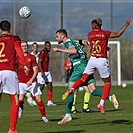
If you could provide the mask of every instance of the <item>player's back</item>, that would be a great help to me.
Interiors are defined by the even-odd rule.
[[[90,49],[90,53],[91,55],[96,57],[98,58],[102,57],[103,58],[107,58],[107,53],[108,39],[109,38],[111,33],[110,31],[106,31],[101,29],[96,29],[92,30],[89,34],[88,32],[88,39],[90,43],[91,48]]]
[[[64,44],[67,49],[71,47],[72,46],[74,46],[77,51],[76,54],[68,54],[69,57],[73,65],[76,64],[78,63],[76,62],[80,63],[78,62],[83,62],[87,63],[88,61],[86,57],[85,53],[81,47],[82,46],[78,43],[70,39],[69,39],[64,43],[66,44]]]
[[[14,71],[16,69],[14,68],[15,62],[15,58],[16,54],[15,49],[14,42],[18,40],[19,41],[20,41],[19,37],[7,34],[2,34],[0,37],[0,70],[10,70]]]

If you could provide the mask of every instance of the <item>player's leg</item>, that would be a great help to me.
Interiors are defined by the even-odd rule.
[[[91,95],[88,90],[88,87],[87,86],[83,86],[83,87],[85,91],[84,98],[83,111],[83,112],[88,113],[90,113],[95,112],[89,108],[90,95]]]
[[[32,93],[28,92],[30,91],[28,89],[26,93],[27,101],[31,107],[32,106],[37,105],[35,98],[34,94],[33,96]],[[45,82],[41,74],[41,72],[39,72],[37,76],[37,81],[39,85],[40,83],[40,87],[41,91],[45,88],[44,87]]]
[[[24,95],[23,94],[19,94],[19,105],[18,118],[21,118],[23,114],[24,106]]]
[[[115,94],[110,95],[110,93],[107,98],[113,105],[115,109],[118,109],[119,105],[119,103]],[[101,98],[102,94],[102,90],[100,89],[99,89],[96,88],[91,94],[94,96],[100,96]]]
[[[11,102],[10,115],[10,128],[8,132],[9,132],[13,131],[17,133],[17,131],[15,130],[18,118],[18,111],[19,107],[18,102],[18,96],[16,93],[15,95],[9,94]]]
[[[75,113],[73,114],[77,113],[81,113],[81,112],[77,110],[75,104],[76,104],[76,100],[78,92],[78,90],[75,90],[74,95],[74,99],[71,111],[71,113]]]
[[[101,62],[97,64],[97,66],[100,76],[103,80],[104,82],[104,86],[102,92],[102,96],[100,101],[98,105],[97,104],[97,108],[102,112],[100,113],[105,114],[104,107],[105,100],[106,100],[110,92],[111,84],[110,72],[109,71],[108,60],[104,58],[101,59],[100,57],[99,62]]]
[[[83,85],[84,83],[88,81],[88,79],[90,76],[90,75],[94,73],[95,69],[94,69],[92,64],[93,64],[95,59],[92,58],[94,57],[90,57],[89,61],[88,62],[86,67],[85,68],[85,69],[82,74],[81,78],[78,80],[76,80],[75,84],[71,87],[70,91],[77,89],[78,89],[78,87]]]
[[[72,93],[68,98],[66,102],[66,113],[62,120],[57,123],[59,124],[63,124],[67,122],[70,122],[72,119],[71,115],[71,111],[73,103],[74,97],[74,93]]]
[[[80,77],[81,77],[85,67],[86,67],[86,63],[82,63],[84,64],[79,64],[81,65],[78,64],[74,66],[73,67],[73,72],[71,74],[71,78],[70,76],[69,83],[70,87],[68,89],[72,87],[76,80],[80,79]],[[71,113],[71,111],[74,99],[74,93],[73,90],[71,94],[68,98],[66,104],[66,114],[63,119],[59,122],[57,123],[60,124],[65,124],[63,123],[68,122],[72,120]],[[76,103],[76,100],[75,101]]]
[[[7,71],[3,71],[2,74],[3,79],[2,86],[4,86],[3,91],[3,93],[9,94],[10,99],[11,101],[10,116],[10,128],[8,132],[9,133],[18,133],[16,129],[17,122],[18,118],[18,111],[19,107],[18,102],[18,84],[17,73],[13,72],[15,71],[11,71],[5,70]]]
[[[48,98],[47,106],[55,106],[57,105],[53,103],[52,100],[53,94],[53,90],[52,77],[50,72],[45,72],[45,75],[44,79],[47,85],[47,100]]]
[[[37,76],[37,81],[40,85],[40,90],[42,91],[43,90],[45,85],[45,81],[43,77],[42,79],[41,72],[39,72]]]
[[[97,104],[97,108],[102,112],[100,113],[105,114],[104,105],[105,101],[107,98],[110,92],[111,82],[110,78],[109,77],[107,81],[106,79],[107,82],[105,82],[105,78],[104,80],[103,78],[104,82],[104,86],[102,92],[102,96],[100,101],[98,105]]]
[[[44,122],[48,122],[48,118],[47,120],[46,115],[45,106],[41,98],[41,95],[36,95],[36,99],[38,107],[39,110],[42,116],[43,123]]]
[[[59,124],[63,124],[67,122],[70,122],[72,120],[71,113],[73,103],[74,99],[74,93],[72,93],[68,98],[66,102],[66,113],[62,120],[57,123]],[[69,82],[70,87],[68,87],[68,89],[75,83],[73,82]]]
[[[86,65],[87,64],[80,64],[80,67],[79,65],[75,67],[77,68],[75,70],[73,69],[74,70],[71,75],[70,80],[70,89],[72,87],[76,80],[80,79],[80,77],[81,77],[83,72]],[[75,107],[76,102],[76,98],[78,93],[78,89],[74,91],[74,99],[72,108],[71,112],[72,110],[72,113],[80,113],[80,112],[76,110],[76,105]]]
[[[85,85],[87,86],[83,86],[84,90],[86,91],[84,95],[84,99],[83,112],[89,113],[90,111],[90,113],[95,112],[89,108],[89,104],[91,92],[90,91],[89,85],[93,82],[95,82],[95,80],[92,74],[91,74],[87,80]]]
[[[79,86],[82,86],[86,81],[87,83],[87,81],[91,74],[92,74],[96,71],[95,70],[92,64],[94,64],[95,60],[93,57],[91,57],[88,62],[87,65],[86,67],[85,65],[85,69],[82,73],[82,75],[80,79],[76,80],[74,85],[70,88],[70,90],[64,93],[62,97],[62,100],[66,100],[76,88],[77,90]]]
[[[93,96],[97,96],[101,97],[102,95],[102,91],[103,90],[96,88],[95,82],[93,82],[89,84],[88,87],[90,91],[90,92]],[[114,94],[110,95],[110,93],[107,98],[111,103],[113,103],[114,108],[117,109],[118,109],[119,105],[118,101],[115,95]]]
[[[24,106],[24,95],[26,94],[27,84],[25,83],[19,83],[19,105],[18,118],[21,118],[23,114]]]
[[[48,98],[47,106],[55,106],[57,105],[53,103],[52,100],[53,93],[52,89],[53,87],[52,82],[45,83],[47,84],[47,100]]]
[[[32,83],[32,88],[30,89],[30,93],[31,92],[33,96],[35,96],[37,102],[38,108],[42,116],[43,123],[44,122],[48,122],[48,118],[47,120],[46,115],[45,106],[41,98],[41,96],[42,92],[41,92],[39,84],[37,82],[33,82],[35,83]]]
[[[26,96],[28,104],[31,106],[37,105],[35,98],[35,96],[34,96],[28,91],[27,91],[25,96]],[[40,90],[42,91],[44,89],[45,83],[44,79],[42,78],[41,73],[38,73],[37,78],[37,80],[40,85]]]
[[[88,74],[84,73],[80,79],[78,80],[76,80],[75,84],[69,89],[71,90],[69,90],[63,94],[62,99],[62,100],[66,100],[72,93],[73,92],[77,89],[78,89],[78,87],[82,85],[82,84],[86,82],[86,81],[89,76]]]

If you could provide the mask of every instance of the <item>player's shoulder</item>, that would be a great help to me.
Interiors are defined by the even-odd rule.
[[[13,36],[15,41],[21,41],[20,37],[16,35],[11,35]]]
[[[75,45],[76,43],[75,44],[74,40],[70,39],[68,39],[65,44],[65,47],[69,48],[70,47]]]
[[[39,54],[45,54],[46,52],[46,50],[44,49],[42,50],[41,50]]]
[[[32,58],[35,57],[33,54],[29,53],[27,55]]]
[[[32,60],[36,60],[35,56],[30,53],[28,53],[27,56],[27,58],[30,58]]]

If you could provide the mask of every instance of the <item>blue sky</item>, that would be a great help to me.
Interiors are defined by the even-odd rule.
[[[91,29],[90,22],[93,17],[99,17],[103,19],[103,29],[107,29],[110,30],[111,28],[111,21],[112,23],[112,31],[116,31],[123,26],[126,21],[127,17],[133,16],[133,1],[131,0],[112,0],[113,4],[112,17],[112,21],[111,18],[111,0],[64,0],[63,7],[63,27],[68,30],[69,36],[70,36],[75,39],[79,38],[83,38],[86,39],[87,34]],[[43,38],[44,35],[48,40],[49,38],[54,39],[55,33],[61,26],[60,8],[61,6],[60,0],[16,0],[17,5],[16,14],[16,20],[20,19],[23,27],[23,22],[27,22],[34,20],[34,22],[37,25],[35,29],[36,30],[32,29],[35,35],[40,33],[39,40]],[[18,15],[18,10],[22,5],[27,5],[31,9],[32,13],[31,17],[29,19],[25,20],[21,19]],[[4,11],[4,7],[7,11],[10,8],[11,11],[8,19],[11,19],[13,14],[13,0],[1,0],[0,3],[0,12]],[[126,32],[124,33],[123,37],[129,37],[133,39],[133,24],[131,24],[128,28]],[[6,13],[5,11],[5,15],[0,17],[5,19]]]

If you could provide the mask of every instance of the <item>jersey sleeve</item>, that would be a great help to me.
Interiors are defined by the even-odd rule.
[[[45,53],[45,51],[43,49],[39,54],[39,58],[42,59],[44,59]]]
[[[26,62],[24,58],[24,56],[20,43],[20,38],[17,36],[15,36],[14,41],[14,45],[16,52],[18,56],[22,62],[22,65],[26,66]]]
[[[111,33],[111,31],[104,31],[106,37],[109,38]]]
[[[72,46],[74,46],[72,42],[73,41],[69,41],[65,43],[65,47],[68,49]]]

